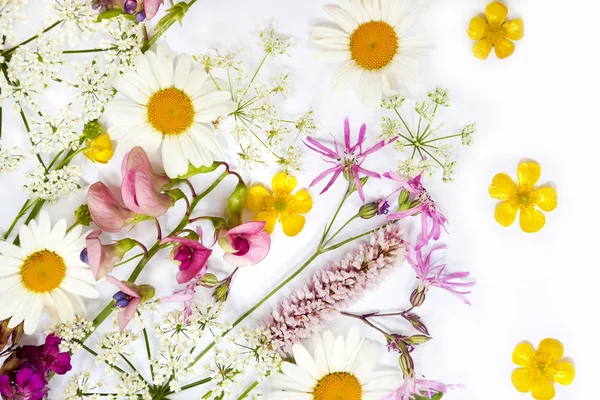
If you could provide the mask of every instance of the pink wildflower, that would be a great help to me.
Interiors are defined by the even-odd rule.
[[[224,260],[231,265],[235,267],[242,267],[254,265],[263,260],[267,255],[270,249],[271,241],[269,233],[263,229],[267,223],[263,221],[258,221],[254,222],[247,222],[231,229],[219,235],[218,243],[225,252],[224,256]]]
[[[474,286],[476,282],[457,282],[456,279],[463,279],[471,275],[467,272],[461,272],[444,274],[447,264],[435,265],[431,262],[431,257],[434,252],[439,250],[447,248],[441,245],[435,247],[424,257],[420,248],[417,248],[407,245],[408,253],[406,259],[416,273],[419,280],[419,287],[413,294],[411,298],[413,305],[418,306],[412,298],[418,296],[423,299],[430,287],[438,287],[451,293],[465,303],[471,305],[466,296],[472,292],[468,291],[461,291],[461,288],[466,288]]]
[[[40,400],[46,397],[49,390],[46,386],[47,382],[44,374],[35,371],[30,365],[25,364],[14,374],[0,376],[0,394],[3,400]]]
[[[391,142],[387,143],[383,140],[363,151],[363,144],[366,139],[366,124],[361,126],[357,143],[353,145],[350,144],[350,127],[348,118],[346,118],[344,132],[344,149],[334,138],[334,149],[330,149],[311,137],[307,137],[305,145],[314,151],[320,154],[326,162],[335,165],[317,176],[310,185],[312,187],[318,183],[327,176],[331,174],[333,175],[329,182],[321,192],[321,195],[328,190],[338,178],[340,174],[344,173],[346,178],[355,182],[361,200],[365,201],[362,185],[360,181],[360,174],[376,178],[381,178],[378,173],[362,168],[362,164],[365,160],[367,156],[379,150]]]
[[[446,394],[450,388],[451,389],[462,387],[461,385],[449,385],[441,382],[429,380],[418,379],[414,377],[414,371],[411,376],[407,377],[405,376],[403,384],[390,395],[383,397],[383,400],[412,400],[416,398],[425,399],[431,399],[439,393]]]
[[[406,251],[399,227],[391,225],[372,233],[368,242],[360,245],[356,250],[347,254],[341,259],[315,274],[306,285],[296,291],[288,298],[284,299],[263,325],[273,336],[273,345],[283,354],[289,354],[293,345],[307,338],[324,327],[330,320],[339,315],[339,311],[360,299],[366,291],[378,286],[388,274],[404,261]]]
[[[119,232],[122,228],[135,221],[136,214],[128,209],[119,204],[110,190],[103,182],[96,182],[88,188],[87,200],[90,213],[95,224],[103,230],[109,232]]]
[[[36,372],[40,373],[44,376],[48,371],[52,371],[57,374],[63,375],[71,370],[71,357],[69,353],[60,351],[60,346],[62,339],[52,334],[51,334],[46,337],[44,345],[38,346],[34,346],[30,345],[24,346],[18,351],[20,353],[20,357],[26,359],[35,368]]]
[[[176,279],[179,284],[183,284],[188,282],[197,277],[203,277],[208,270],[208,260],[213,251],[204,246],[201,242],[187,238],[175,237],[168,237],[162,240],[161,244],[173,242],[178,243],[173,249],[171,253],[171,259],[178,265],[179,269]]]
[[[155,292],[153,287],[149,285],[138,285],[125,281],[121,281],[111,276],[107,276],[107,280],[121,290],[112,297],[114,298],[116,307],[122,309],[118,316],[119,329],[124,330],[128,324],[135,315],[139,306],[143,300],[147,300],[153,297]]]
[[[443,214],[438,210],[435,203],[431,198],[427,191],[421,183],[422,173],[411,179],[407,180],[402,177],[393,170],[384,174],[384,177],[395,181],[401,185],[398,191],[404,189],[416,196],[419,203],[410,209],[386,215],[388,220],[397,220],[419,213],[421,214],[421,223],[422,227],[421,238],[417,247],[420,248],[428,244],[430,240],[438,240],[441,233],[441,229],[445,227],[447,220]],[[429,227],[429,221],[431,221],[431,227]]]
[[[113,270],[115,264],[122,260],[123,256],[136,245],[135,241],[127,238],[108,245],[103,245],[99,237],[103,231],[97,230],[90,233],[86,238],[86,247],[81,253],[80,257],[82,261],[89,265],[92,272],[96,280],[100,279],[105,275]]]

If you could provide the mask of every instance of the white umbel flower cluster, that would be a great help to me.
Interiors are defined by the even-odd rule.
[[[61,339],[60,348],[61,352],[69,352],[74,353],[81,349],[81,342],[92,329],[92,322],[85,317],[77,316],[72,320],[58,323],[50,327],[46,334],[54,333],[53,334]]]
[[[77,116],[73,115],[73,111],[69,109],[62,109],[55,113],[45,112],[31,122],[29,135],[33,146],[33,152],[36,153],[48,154],[55,151],[63,150],[75,147],[83,130],[83,125],[81,119]]]
[[[4,148],[0,147],[0,174],[7,173],[12,171],[16,169],[22,160],[23,156],[22,152],[17,148]]]
[[[95,361],[98,363],[106,363],[112,366],[116,365],[117,361],[121,360],[121,356],[130,356],[134,354],[131,345],[138,339],[138,335],[129,330],[117,330],[105,334],[103,339],[99,345],[99,351]]]
[[[22,22],[24,18],[23,14],[19,12],[22,6],[26,4],[28,0],[0,0],[0,32],[2,33],[0,36],[0,51],[4,50],[5,43],[11,43],[15,41],[15,35],[14,28],[18,23]],[[0,57],[0,65],[3,61],[1,55]]]
[[[63,400],[71,400],[96,399],[88,394],[93,393],[100,389],[104,386],[104,380],[92,380],[92,376],[91,371],[85,370],[79,373],[78,373],[71,377],[68,382],[63,393]],[[109,400],[113,400],[114,396],[102,396],[101,398]],[[100,396],[96,397],[100,399]]]
[[[96,23],[97,13],[91,6],[90,0],[54,0],[53,5],[56,13],[51,14],[48,23],[50,24],[58,22],[60,26],[59,33],[61,38],[66,40],[72,46],[76,44],[82,39],[88,38],[90,34],[96,31],[98,23]]]
[[[73,165],[62,168],[58,170],[51,171],[47,173],[41,165],[39,165],[34,173],[25,175],[25,181],[23,188],[29,195],[29,199],[40,199],[52,202],[56,201],[60,197],[74,192],[80,188],[79,182],[82,172],[81,167]]]

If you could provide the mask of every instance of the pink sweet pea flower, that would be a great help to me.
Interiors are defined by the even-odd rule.
[[[143,3],[144,7],[145,19],[147,21],[151,20],[157,13],[160,7],[163,3],[163,0],[144,0]]]
[[[97,182],[90,186],[87,196],[87,201],[90,213],[95,224],[103,230],[109,232],[119,232],[122,228],[131,223],[135,220],[136,214],[130,210],[124,207],[119,204],[110,190],[103,182]]]
[[[112,297],[114,298],[116,307],[122,309],[118,316],[118,322],[120,330],[124,330],[135,314],[139,306],[143,300],[147,300],[153,297],[155,292],[153,287],[149,285],[136,285],[130,282],[125,281],[121,281],[111,276],[107,276],[107,280],[121,290]]]
[[[449,385],[436,381],[419,379],[415,378],[414,373],[408,377],[405,376],[403,384],[393,392],[393,393],[382,398],[382,400],[411,400],[416,398],[423,399],[430,399],[439,393],[446,394],[450,388],[451,389],[462,387],[462,385]]]
[[[207,263],[212,251],[198,241],[186,238],[176,237],[167,237],[161,241],[161,244],[173,242],[180,243],[173,248],[171,255],[171,259],[180,267],[176,277],[178,283],[183,284],[188,282],[197,277],[203,277],[209,268]]]
[[[258,263],[264,259],[270,250],[271,240],[268,232],[264,230],[266,222],[262,221],[248,222],[231,229],[220,235],[218,242],[221,248],[225,251],[224,260],[231,265],[235,267],[244,267],[254,265]]]
[[[350,127],[348,118],[346,118],[344,132],[344,148],[334,139],[334,149],[330,149],[311,137],[307,137],[305,145],[312,150],[320,154],[325,162],[335,165],[317,176],[310,185],[310,188],[332,173],[332,177],[321,193],[322,194],[328,190],[343,172],[348,180],[354,180],[361,200],[365,201],[362,185],[360,181],[360,174],[375,178],[381,178],[378,173],[364,169],[361,165],[365,160],[367,156],[379,150],[391,142],[381,141],[363,151],[363,144],[366,139],[366,124],[361,126],[357,143],[353,145],[350,144]]]
[[[86,238],[86,247],[82,252],[80,257],[82,261],[89,265],[96,280],[100,279],[108,273],[112,271],[116,263],[122,260],[123,256],[136,245],[135,241],[127,238],[109,245],[103,245],[100,240],[101,230],[97,230],[90,233]]]
[[[154,173],[146,154],[140,147],[136,147],[127,154],[122,163],[122,174],[123,180],[121,188],[121,194],[126,207],[136,213],[153,217],[158,217],[164,215],[170,207],[174,204],[174,200],[171,196],[161,193],[161,188],[171,181],[165,176],[161,176]]]
[[[421,295],[422,300],[430,287],[438,287],[449,292],[468,305],[472,305],[466,296],[472,292],[468,291],[461,291],[461,288],[473,287],[477,282],[457,282],[456,279],[463,279],[471,275],[467,272],[461,272],[444,274],[447,264],[435,265],[431,262],[431,257],[434,252],[439,250],[447,248],[441,245],[435,247],[424,257],[421,250],[407,244],[407,261],[415,271],[419,280],[419,288],[414,291],[410,301],[416,306],[420,305],[414,304],[413,297]]]
[[[387,215],[387,220],[398,220],[421,212],[421,222],[422,228],[421,237],[417,246],[418,249],[428,244],[431,239],[438,240],[441,233],[441,229],[445,227],[447,220],[443,214],[438,210],[435,203],[431,198],[427,191],[421,183],[422,173],[411,179],[407,180],[402,177],[393,170],[384,174],[384,177],[395,181],[401,185],[397,191],[404,189],[417,197],[419,204],[409,209]],[[428,225],[431,220],[431,227]]]

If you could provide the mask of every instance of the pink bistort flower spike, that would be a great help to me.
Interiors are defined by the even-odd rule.
[[[420,239],[417,245],[417,249],[427,245],[431,239],[438,240],[441,234],[441,229],[445,227],[447,220],[443,214],[438,210],[435,203],[424,187],[421,182],[422,172],[414,178],[407,180],[402,177],[394,171],[384,173],[384,177],[399,183],[400,187],[396,192],[404,189],[417,197],[419,204],[409,209],[387,215],[387,220],[399,220],[421,212],[421,220],[422,230]],[[431,228],[429,225],[429,220],[431,223]]]
[[[430,399],[439,393],[447,394],[448,390],[462,387],[462,385],[451,385],[436,381],[419,379],[416,378],[414,375],[407,377],[405,375],[403,384],[393,392],[393,393],[382,398],[382,400],[411,400],[416,398],[425,399]]]
[[[173,249],[171,253],[171,259],[180,267],[176,277],[178,283],[183,284],[188,282],[197,277],[201,277],[205,275],[208,269],[207,263],[212,251],[206,247],[200,242],[195,240],[174,236],[176,237],[168,237],[162,240],[161,244],[173,242],[179,243]]]
[[[263,229],[267,223],[263,221],[258,221],[254,222],[247,222],[231,229],[219,235],[218,243],[225,252],[224,256],[224,260],[231,265],[235,267],[244,267],[254,265],[263,260],[267,255],[270,249],[271,241],[269,233]]]
[[[134,221],[136,214],[130,210],[120,205],[108,187],[103,182],[96,182],[88,188],[87,201],[90,213],[95,224],[103,230],[109,232],[118,232],[124,227]]]
[[[417,248],[407,244],[407,261],[415,271],[419,280],[419,285],[418,292],[425,294],[431,286],[438,287],[449,292],[468,305],[472,305],[466,296],[472,291],[463,291],[462,288],[466,288],[473,287],[476,283],[475,281],[467,282],[458,282],[455,280],[468,278],[469,272],[461,272],[444,274],[447,264],[433,265],[431,258],[435,251],[447,248],[442,245],[434,246],[426,256],[423,256],[421,248]]]
[[[143,300],[148,300],[154,296],[155,292],[153,287],[149,285],[138,285],[125,281],[121,281],[111,276],[107,276],[107,280],[119,289],[119,292],[112,296],[115,302],[115,307],[122,309],[118,316],[119,329],[124,330],[134,316],[139,306]]]
[[[333,175],[321,193],[322,194],[328,190],[343,172],[348,180],[354,180],[360,197],[363,202],[365,201],[362,185],[360,181],[360,175],[363,175],[375,178],[381,178],[378,173],[365,169],[361,166],[367,156],[379,150],[391,142],[381,141],[363,151],[363,144],[366,139],[366,126],[364,123],[360,128],[358,140],[353,146],[350,142],[350,126],[348,118],[346,118],[344,129],[344,144],[343,149],[338,141],[334,139],[334,149],[330,149],[311,137],[307,137],[305,145],[312,150],[320,154],[325,162],[335,165],[317,176],[310,185],[311,187],[317,184],[323,179],[331,174]]]

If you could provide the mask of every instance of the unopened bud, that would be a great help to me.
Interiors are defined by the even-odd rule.
[[[153,298],[155,294],[155,289],[153,286],[145,284],[141,284],[143,285],[138,285],[138,287],[141,293],[141,297],[142,301],[147,301]]]
[[[5,359],[4,363],[0,369],[0,375],[6,375],[10,374],[18,369],[25,360],[21,359],[17,354],[17,351],[13,351],[9,357]]]
[[[219,281],[217,277],[213,274],[212,273],[208,273],[202,277],[198,283],[200,285],[207,288],[211,288],[215,287],[218,283]]]
[[[225,213],[226,217],[226,222],[231,226],[237,226],[241,224],[242,220],[241,216],[245,206],[248,189],[245,183],[240,180],[232,193],[229,197],[227,201]]]
[[[215,289],[213,295],[216,301],[218,301],[223,302],[227,300],[229,292],[229,284],[226,282],[219,286]]]
[[[405,379],[414,375],[414,363],[408,351],[402,351],[400,356],[399,359],[399,364],[403,372]]]
[[[431,337],[423,335],[412,335],[414,336],[410,336],[407,340],[410,344],[415,345],[419,345],[427,342],[432,339],[431,338]]]
[[[410,298],[411,305],[414,307],[418,307],[422,305],[424,302],[426,298],[427,289],[425,288],[420,286],[420,287],[414,290],[411,295]]]
[[[81,135],[87,139],[92,140],[96,138],[102,134],[103,130],[100,124],[97,119],[96,120],[92,120],[88,122],[84,125],[83,135]]]
[[[408,210],[410,207],[411,209],[410,193],[407,189],[402,189],[399,194],[398,201],[398,211],[403,211]]]
[[[78,207],[78,208],[74,213],[77,221],[80,225],[85,226],[89,226],[92,221],[92,217],[90,213],[89,208],[87,204],[83,204]]]
[[[379,208],[377,203],[369,203],[361,206],[359,210],[359,216],[363,219],[370,219],[378,215],[379,213]]]

